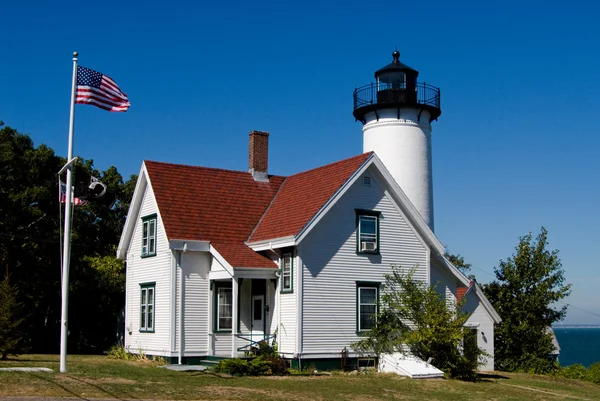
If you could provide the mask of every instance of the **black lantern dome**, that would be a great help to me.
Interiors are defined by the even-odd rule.
[[[354,90],[354,115],[356,119],[366,123],[365,114],[373,111],[377,114],[378,110],[391,108],[414,107],[428,110],[431,120],[437,119],[441,113],[440,104],[440,89],[425,83],[417,83],[418,71],[400,62],[400,54],[397,50],[392,53],[393,61],[384,67],[376,71],[374,76],[377,81]]]

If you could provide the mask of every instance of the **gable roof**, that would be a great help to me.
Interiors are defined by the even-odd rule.
[[[269,182],[258,182],[247,172],[175,164],[151,161],[144,161],[117,253],[118,257],[123,258],[133,231],[146,186],[152,188],[168,241],[179,240],[208,241],[217,252],[233,267],[258,267],[273,268],[278,266],[271,260],[257,251],[270,249],[271,240],[277,240],[279,246],[293,245],[301,240],[315,224],[369,166],[375,166],[390,187],[390,194],[403,208],[407,218],[429,246],[440,262],[465,286],[470,281],[443,256],[443,246],[374,152],[369,152],[287,177],[279,176],[269,176]]]
[[[258,182],[253,179],[252,175],[246,172],[174,164],[151,161],[144,162],[168,239],[211,241],[213,245],[233,267],[276,267],[272,261],[247,247],[244,243],[272,200],[284,179],[280,176],[269,176],[269,182]]]
[[[483,291],[475,279],[472,279],[469,287],[461,287],[457,288],[457,301],[459,300],[458,297],[459,288],[464,288],[464,291],[462,297],[464,297],[473,292],[477,298],[490,317],[491,317],[495,324],[499,324],[502,320],[490,302],[485,295]]]
[[[469,289],[471,287],[457,287],[456,290],[456,300],[458,304],[462,299]]]
[[[372,155],[372,151],[357,156],[303,172],[287,177],[264,215],[249,238],[247,242],[255,242],[296,235],[300,232],[315,215],[365,162]]]

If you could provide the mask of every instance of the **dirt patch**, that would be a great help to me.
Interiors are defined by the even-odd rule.
[[[250,393],[264,396],[270,399],[276,399],[298,401],[306,401],[306,395],[296,395],[292,394],[288,391],[255,389],[251,388],[236,388],[224,386],[209,386],[203,387],[203,391],[216,398],[225,399],[245,399]],[[319,397],[317,398],[311,398],[316,401],[323,398]]]
[[[532,391],[551,395],[558,397],[574,399],[581,400],[591,401],[590,399],[573,396],[570,395],[557,393],[539,389],[523,386],[497,382],[503,385]]]
[[[90,379],[81,379],[83,382],[91,384],[98,384],[102,383],[109,384],[134,384],[137,382],[134,380],[122,378],[112,377],[112,378]]]

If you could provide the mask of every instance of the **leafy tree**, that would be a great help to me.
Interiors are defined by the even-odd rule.
[[[466,274],[471,271],[472,264],[466,263],[463,257],[459,254],[451,254],[447,252],[445,252],[444,256],[456,267],[461,270],[464,274]]]
[[[472,266],[471,264],[465,262],[464,258],[459,254],[451,254],[446,251],[444,255],[449,261],[471,280],[476,279],[475,275],[470,273]]]
[[[3,281],[0,282],[0,356],[2,360],[6,360],[9,355],[18,355],[24,351],[23,344],[23,335],[21,327],[24,320],[21,314],[22,310],[22,306],[17,300],[17,287],[10,284],[8,275],[6,275]]]
[[[386,353],[408,352],[424,360],[431,360],[432,364],[442,370],[451,377],[467,379],[475,379],[474,371],[485,354],[470,342],[468,347],[474,347],[467,350],[463,350],[464,324],[470,315],[460,311],[460,305],[449,305],[444,297],[438,293],[435,287],[414,279],[413,272],[405,273],[398,267],[392,266],[392,273],[386,276],[385,288],[381,297],[381,305],[377,317],[375,327],[367,333],[365,338],[353,344],[353,348],[361,352],[374,352],[379,355]]]
[[[557,250],[547,251],[547,231],[543,226],[540,233],[534,241],[531,233],[520,238],[515,254],[504,261],[500,261],[499,265],[495,270],[496,280],[484,286],[484,292],[502,319],[501,323],[495,328],[495,364],[498,369],[509,371],[527,371],[539,373],[545,373],[554,369],[555,365],[548,357],[552,350],[551,335],[546,331],[552,324],[563,319],[566,313],[566,306],[556,310],[552,305],[570,294],[570,285],[565,285],[564,271]]]
[[[58,186],[57,173],[66,161],[45,145],[34,146],[32,138],[4,125],[0,130],[0,272],[10,272],[12,281],[19,289],[17,299],[29,313],[23,323],[24,341],[35,352],[57,352],[60,332],[62,230],[63,222],[59,218],[65,206],[58,203]],[[114,343],[115,329],[124,304],[124,290],[117,281],[107,280],[102,269],[97,268],[98,264],[89,258],[113,257],[115,247],[119,240],[137,177],[132,175],[126,183],[114,166],[102,171],[95,170],[92,160],[82,160],[80,167],[106,184],[116,197],[114,205],[95,203],[75,207],[73,214],[69,306],[69,352],[102,352]]]

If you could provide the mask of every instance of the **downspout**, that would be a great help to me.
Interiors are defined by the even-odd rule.
[[[182,253],[187,252],[187,243],[184,243],[183,252],[181,251],[178,252],[178,263],[180,275],[180,279],[178,295],[179,299],[179,312],[178,310],[179,318],[179,343],[178,364],[182,366],[183,348],[183,332],[184,328],[183,305],[184,300],[183,297],[183,285],[184,277],[182,265]]]

